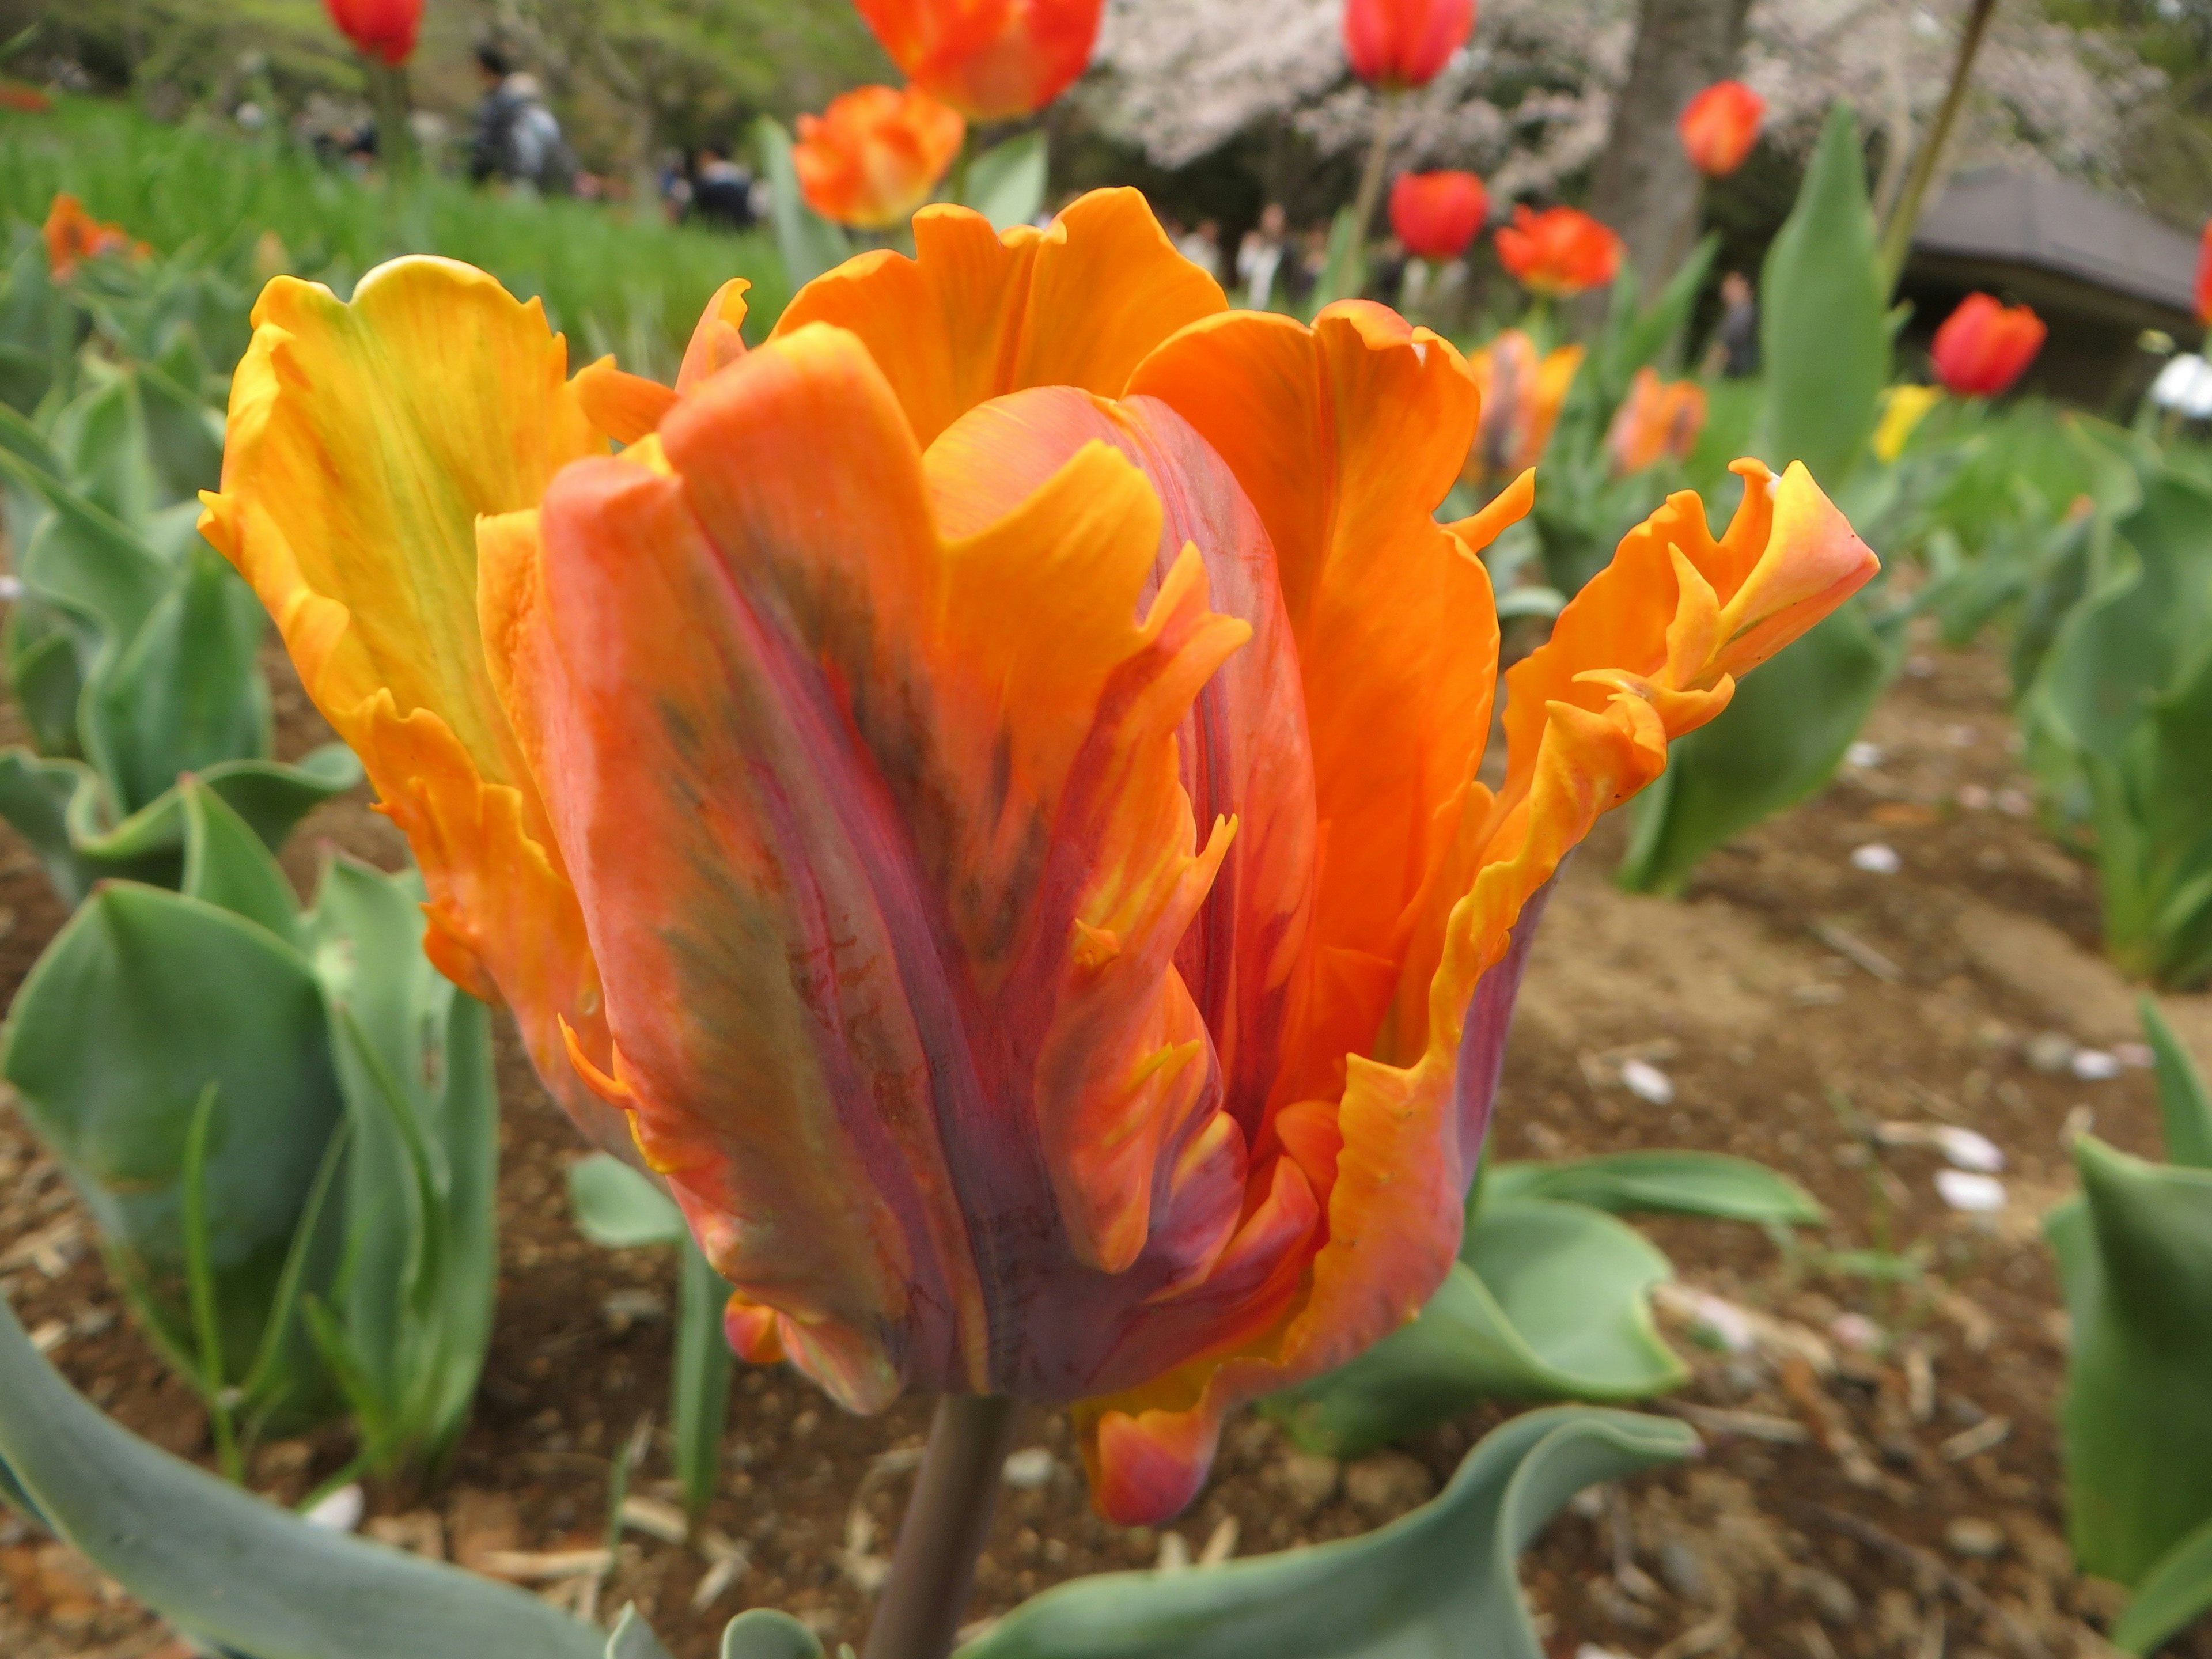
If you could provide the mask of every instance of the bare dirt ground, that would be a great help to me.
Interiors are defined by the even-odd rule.
[[[1648,1224],[1680,1275],[1664,1321],[1696,1373],[1687,1389],[1650,1408],[1684,1414],[1706,1433],[1707,1454],[1687,1466],[1581,1498],[1528,1551],[1522,1576],[1559,1659],[1799,1656],[1806,1659],[2039,1659],[2099,1653],[2115,1595],[2071,1571],[2053,1413],[2062,1386],[2067,1331],[2039,1218],[2070,1187],[2066,1127],[2085,1121],[2128,1151],[2158,1152],[2153,1085],[2136,1060],[2133,994],[2097,956],[2094,878],[2033,823],[1993,653],[1923,649],[1863,735],[1875,747],[1819,798],[1713,858],[1683,903],[1621,895],[1607,883],[1622,826],[1607,824],[1562,880],[1523,995],[1497,1120],[1502,1156],[1552,1158],[1634,1146],[1711,1147],[1762,1159],[1792,1173],[1831,1207],[1830,1224],[1780,1242],[1754,1230],[1681,1220]],[[569,1224],[562,1171],[583,1150],[505,1036],[500,1317],[474,1420],[447,1483],[434,1493],[370,1492],[371,1533],[456,1559],[602,1546],[611,1460],[647,1413],[664,1411],[675,1264],[665,1251],[601,1251]],[[787,1607],[831,1638],[858,1641],[927,1416],[923,1401],[856,1420],[785,1370],[741,1371],[726,1445],[714,1559],[633,1528],[607,1577],[538,1587],[605,1613],[634,1599],[681,1659],[710,1655],[721,1624],[750,1605]],[[1505,1407],[1491,1406],[1403,1448],[1345,1466],[1299,1454],[1263,1419],[1233,1425],[1213,1481],[1172,1528],[1118,1529],[1094,1517],[1061,1419],[1034,1410],[978,1584],[979,1619],[1070,1577],[1339,1537],[1370,1528],[1426,1498]],[[185,1455],[205,1455],[205,1419],[131,1328],[65,1182],[15,1116],[0,1107],[0,1288],[74,1383],[131,1428]],[[174,1639],[62,1547],[0,1517],[0,1651],[18,1659],[175,1659]],[[1972,1127],[2005,1152],[2002,1210],[1966,1214],[1938,1197],[1933,1152],[1882,1145],[1882,1124]],[[12,991],[63,916],[26,851],[0,830],[0,997]],[[287,858],[304,884],[323,842],[395,862],[397,839],[356,799],[319,812]],[[294,1500],[345,1458],[338,1435],[260,1448],[253,1484]],[[1760,1340],[1747,1353],[1698,1341],[1699,1293],[1751,1311]],[[2168,999],[2176,1026],[2212,1065],[2212,997]],[[1624,1062],[1642,1060],[1673,1085],[1663,1106],[1624,1086]],[[295,688],[280,695],[289,753],[316,737]],[[653,1447],[633,1489],[666,1499],[665,1448]],[[1894,849],[1894,874],[1857,868],[1850,854],[1872,842]],[[2212,1659],[2212,1634],[2200,1630],[2168,1653]]]

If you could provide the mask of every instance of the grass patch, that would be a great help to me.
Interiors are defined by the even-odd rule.
[[[750,334],[758,337],[789,297],[781,264],[770,238],[682,227],[611,206],[480,191],[454,179],[427,174],[398,187],[320,165],[283,136],[256,138],[204,125],[161,125],[120,102],[64,96],[48,115],[0,113],[0,216],[40,222],[54,193],[67,190],[161,252],[223,248],[272,233],[283,242],[284,268],[346,294],[366,270],[404,252],[440,253],[488,270],[519,296],[541,296],[554,326],[569,334],[576,362],[614,351],[626,368],[671,377],[691,326],[720,283],[735,275],[752,279]]]

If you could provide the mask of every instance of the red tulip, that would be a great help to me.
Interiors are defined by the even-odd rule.
[[[416,47],[424,0],[324,0],[333,24],[364,57],[375,58],[394,68],[404,64]]]
[[[1030,114],[1056,98],[1088,66],[1104,0],[855,0],[858,10],[890,56],[912,82],[974,121],[997,121]]]
[[[2041,348],[2048,329],[2027,306],[2005,307],[1987,293],[1972,293],[1937,329],[1931,348],[1931,358],[1939,380],[1954,395],[1991,398],[2003,392],[2019,379]]]
[[[1482,224],[1488,210],[1487,192],[1480,178],[1465,171],[1448,170],[1401,175],[1394,184],[1388,206],[1392,229],[1411,254],[1427,259],[1450,260],[1462,254]]]
[[[2197,311],[2199,320],[2212,327],[2212,221],[2208,221],[2202,236],[2196,291]]]
[[[1727,79],[1707,88],[1690,100],[1677,125],[1684,149],[1698,171],[1713,178],[1732,173],[1742,164],[1757,140],[1765,110],[1765,100],[1741,82]]]
[[[1431,81],[1470,35],[1474,22],[1474,0],[1347,0],[1342,21],[1346,55],[1354,73],[1368,83],[1392,89],[1418,88]]]
[[[1501,263],[1522,284],[1538,295],[1566,295],[1613,282],[1623,251],[1620,237],[1607,226],[1578,210],[1559,206],[1537,214],[1524,205],[1516,207],[1513,223],[1497,231],[1496,242]]]

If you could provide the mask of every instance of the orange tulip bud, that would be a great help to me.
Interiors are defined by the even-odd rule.
[[[53,197],[42,231],[51,275],[57,280],[68,280],[83,260],[112,257],[146,258],[151,251],[145,243],[136,241],[118,225],[94,221],[76,196],[63,192]]]
[[[1346,0],[1342,20],[1346,57],[1355,75],[1372,85],[1392,89],[1419,88],[1434,79],[1471,34],[1474,19],[1474,0]]]
[[[1554,207],[1538,213],[1522,204],[1515,209],[1513,222],[1496,232],[1496,243],[1501,263],[1523,286],[1540,295],[1563,296],[1612,283],[1617,271],[1623,247],[1616,233],[1584,212],[1569,207]]]
[[[1488,197],[1481,180],[1470,172],[1449,170],[1400,175],[1394,184],[1388,206],[1392,229],[1410,253],[1423,258],[1448,261],[1463,254],[1487,214]]]
[[[223,480],[201,524],[268,605],[312,699],[355,747],[423,871],[432,959],[469,988],[508,1000],[541,1075],[594,1133],[631,1135],[730,1284],[729,1337],[751,1358],[786,1358],[853,1408],[877,1409],[908,1385],[1069,1403],[1099,1509],[1125,1524],[1164,1519],[1199,1489],[1228,1411],[1339,1364],[1415,1316],[1455,1261],[1516,988],[1550,878],[1598,817],[1659,774],[1668,739],[1717,714],[1741,673],[1840,603],[1875,562],[1800,466],[1777,483],[1755,463],[1728,534],[1713,538],[1693,495],[1662,507],[1510,677],[1505,768],[1479,781],[1498,687],[1498,626],[1480,550],[1531,506],[1526,477],[1470,520],[1436,521],[1475,432],[1475,380],[1451,342],[1362,301],[1328,306],[1313,322],[1229,309],[1214,279],[1179,257],[1134,191],[1100,191],[1037,230],[935,205],[915,216],[915,256],[872,251],[806,285],[763,344],[741,348],[742,296],[718,295],[674,387],[654,392],[603,364],[567,379],[565,343],[481,271],[417,257],[371,271],[349,303],[293,278],[270,284],[234,383]]]
[[[921,89],[866,86],[842,94],[831,102],[823,116],[799,115],[793,160],[802,192],[813,210],[840,223],[872,228],[900,223],[927,199],[961,149],[966,124],[958,112]]]
[[[999,121],[1032,113],[1058,97],[1087,67],[1097,33],[1103,0],[856,0],[857,9],[895,64],[915,83],[974,120]]]
[[[403,65],[415,51],[423,9],[423,0],[324,0],[333,25],[348,38],[360,53],[393,67]]]
[[[1638,370],[1609,428],[1607,442],[1615,477],[1624,477],[1649,469],[1664,456],[1684,461],[1692,453],[1706,417],[1707,400],[1704,388],[1691,380],[1662,383],[1656,370],[1647,366]]]
[[[1756,143],[1765,108],[1765,100],[1741,82],[1728,79],[1705,88],[1693,98],[1681,113],[1677,128],[1685,149],[1697,170],[1711,177],[1725,176],[1740,167]]]
[[[1996,397],[2008,389],[2023,374],[2039,350],[2047,333],[2046,325],[2027,306],[2006,307],[1989,295],[1977,291],[1963,301],[1937,329],[1930,349],[1936,374],[1948,390],[1962,397]]]
[[[1470,368],[1480,393],[1480,417],[1462,475],[1466,481],[1478,485],[1510,477],[1536,465],[1546,449],[1585,351],[1580,345],[1564,346],[1540,356],[1533,340],[1522,330],[1507,330],[1471,356]]]

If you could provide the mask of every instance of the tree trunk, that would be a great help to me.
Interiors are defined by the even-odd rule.
[[[1684,152],[1674,128],[1680,113],[1697,91],[1735,74],[1750,0],[1640,0],[1638,26],[1628,75],[1616,104],[1606,148],[1598,160],[1594,179],[1592,212],[1621,234],[1647,297],[1673,273],[1696,240],[1702,180]]]

